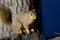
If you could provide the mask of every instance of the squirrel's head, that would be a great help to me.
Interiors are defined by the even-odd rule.
[[[36,13],[34,9],[32,10],[28,10],[27,13],[29,17],[29,18],[34,19],[36,19]]]
[[[36,14],[35,10],[28,10],[27,12],[30,22],[33,22],[36,18]]]

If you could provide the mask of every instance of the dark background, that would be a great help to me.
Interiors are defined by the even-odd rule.
[[[55,32],[60,33],[60,0],[41,0],[41,8],[42,20],[42,26],[43,32],[46,38],[51,37],[57,36],[59,34],[55,34]]]
[[[35,21],[35,28],[37,31],[38,29],[41,35],[42,31],[42,24],[41,13],[41,0],[32,0],[33,2],[32,1],[30,7],[29,5],[30,9],[31,10],[35,9],[36,15],[37,17]]]
[[[35,25],[36,29],[39,29],[40,34],[42,34],[43,33],[46,38],[48,38],[58,36],[58,34],[55,34],[55,32],[60,33],[60,0],[33,0],[33,3],[34,7],[36,10],[37,17]]]

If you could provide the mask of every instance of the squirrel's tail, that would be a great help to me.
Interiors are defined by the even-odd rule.
[[[11,25],[12,23],[12,15],[11,10],[7,7],[3,5],[1,5],[0,8],[0,15],[1,19],[4,24]]]

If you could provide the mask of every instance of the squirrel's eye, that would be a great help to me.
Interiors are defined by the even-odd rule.
[[[32,14],[31,13],[31,15],[32,15]]]

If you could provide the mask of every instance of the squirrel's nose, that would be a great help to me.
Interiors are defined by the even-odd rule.
[[[31,18],[36,19],[36,17],[34,16]]]

